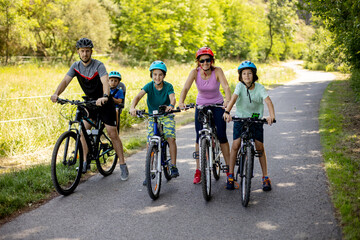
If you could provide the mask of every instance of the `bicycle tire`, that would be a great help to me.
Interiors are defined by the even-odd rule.
[[[161,186],[161,171],[158,171],[158,162],[159,160],[158,155],[159,153],[157,144],[151,143],[148,149],[148,151],[146,157],[146,162],[145,171],[147,188],[149,196],[154,200],[155,200],[159,197]]]
[[[82,172],[83,160],[83,153],[82,146],[80,140],[76,149],[76,144],[77,134],[72,131],[67,131],[62,134],[59,138],[56,143],[52,154],[51,167],[51,175],[54,187],[58,193],[66,196],[72,193],[78,185],[81,177]]]
[[[209,152],[210,146],[208,141],[206,138],[202,138],[200,143],[201,145],[201,174],[202,188],[203,196],[206,201],[209,201],[211,198],[211,174]]]
[[[242,204],[245,207],[247,207],[250,199],[251,186],[251,182],[253,171],[254,155],[251,146],[247,146],[246,149],[246,153],[243,158],[244,162],[244,173],[245,173],[241,179],[240,190],[241,194]]]
[[[106,129],[104,129],[99,137],[100,137],[99,145],[98,147],[99,155],[96,161],[97,168],[100,173],[101,174],[106,177],[112,174],[116,166],[118,159],[118,157],[116,153],[111,140],[107,134]]]
[[[164,142],[162,149],[163,153],[162,158],[163,156],[163,165],[162,165],[165,178],[169,181],[172,179],[171,174],[171,167],[170,169],[171,164],[170,151],[168,142]]]
[[[215,180],[219,180],[220,176],[221,167],[220,156],[219,157],[219,158],[214,160],[213,165],[213,173]],[[216,155],[221,151],[220,146],[220,142],[219,144],[218,139],[216,139],[213,155],[214,158],[216,158]]]

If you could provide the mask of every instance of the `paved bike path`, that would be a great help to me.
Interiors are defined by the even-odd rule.
[[[218,182],[213,184],[212,200],[206,203],[202,197],[201,186],[192,183],[195,166],[192,156],[194,139],[194,124],[186,125],[177,131],[179,177],[168,182],[164,178],[159,200],[151,200],[142,184],[144,173],[145,151],[140,152],[127,159],[131,176],[127,182],[120,181],[119,167],[111,176],[104,178],[98,174],[79,186],[73,194],[67,197],[60,196],[40,207],[13,220],[0,228],[0,239],[175,239],[218,239],[222,238],[237,239],[341,239],[341,231],[335,218],[334,211],[328,195],[328,185],[323,166],[318,126],[318,108],[324,89],[334,76],[328,73],[298,70],[299,79],[269,92],[275,106],[277,123],[270,127],[265,125],[265,146],[267,151],[269,173],[274,187],[271,192],[262,192],[261,187],[261,173],[258,161],[255,162],[255,176],[253,180],[251,198],[248,208],[242,208],[240,201],[240,194],[238,190],[228,191],[224,188],[226,179],[224,173]],[[232,140],[232,124],[228,125],[228,137]]]

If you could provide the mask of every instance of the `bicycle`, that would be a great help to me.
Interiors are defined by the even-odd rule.
[[[118,158],[114,149],[111,141],[106,131],[105,126],[98,114],[94,122],[89,118],[87,109],[96,109],[97,107],[94,100],[89,100],[84,96],[84,101],[63,99],[58,98],[57,102],[63,105],[66,104],[70,104],[74,106],[71,113],[68,117],[64,114],[66,108],[62,108],[61,115],[65,118],[69,120],[69,125],[68,130],[63,133],[56,142],[52,155],[51,170],[52,181],[57,192],[65,196],[71,194],[75,189],[79,183],[82,174],[83,164],[83,148],[80,140],[81,134],[83,134],[89,150],[87,157],[87,165],[91,164],[91,161],[95,160],[98,171],[104,176],[108,176],[114,171]],[[86,129],[84,123],[85,121],[89,123],[93,129]],[[76,110],[75,117],[74,114],[75,108]]]
[[[165,138],[163,131],[163,124],[159,122],[159,118],[175,112],[179,112],[182,110],[173,110],[169,112],[165,112],[166,105],[159,106],[159,110],[155,110],[152,114],[145,112],[145,110],[137,110],[136,114],[139,117],[143,117],[143,115],[154,118],[154,136],[150,137],[148,150],[146,156],[145,172],[146,180],[146,184],[149,196],[154,200],[158,198],[160,193],[161,185],[162,171],[165,177],[169,182],[171,179],[171,159],[168,154],[169,152],[169,145]],[[192,106],[187,106],[188,109]]]
[[[234,180],[238,182],[238,177],[240,178],[239,189],[240,187],[242,206],[247,207],[250,199],[251,181],[253,177],[254,157],[261,157],[261,153],[256,150],[255,145],[255,141],[250,130],[250,126],[255,123],[258,124],[267,124],[266,119],[250,118],[241,118],[234,116],[232,118],[233,121],[240,121],[244,123],[243,127],[245,130],[241,135],[241,146],[237,154],[236,163],[238,167],[235,176]],[[273,123],[277,123],[275,119]]]
[[[221,156],[222,152],[220,147],[220,143],[217,137],[216,131],[216,127],[214,121],[212,111],[208,108],[212,107],[216,107],[223,108],[223,105],[208,105],[206,106],[198,105],[199,113],[198,118],[199,122],[203,124],[203,129],[199,131],[199,155],[201,170],[202,174],[201,175],[203,198],[208,202],[211,198],[211,171],[213,173],[215,180],[219,180],[221,170],[225,172],[228,169],[226,165],[221,162]]]

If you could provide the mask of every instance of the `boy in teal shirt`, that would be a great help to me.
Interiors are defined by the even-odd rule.
[[[147,94],[147,104],[149,113],[153,113],[154,110],[158,110],[159,106],[166,105],[167,107],[165,111],[168,112],[174,109],[176,101],[174,90],[172,84],[165,81],[164,80],[167,70],[165,63],[161,61],[154,61],[149,68],[150,72],[150,76],[153,80],[145,85],[138,94],[133,100],[130,109],[130,113],[132,116],[136,116],[136,110],[135,108],[144,95]],[[175,126],[175,121],[173,115],[168,115],[163,117],[158,120],[163,123],[164,128],[164,132],[165,138],[169,144],[170,154],[172,164],[171,169],[171,177],[176,177],[180,175],[176,166],[177,147],[176,143]],[[149,119],[148,134],[148,139],[154,135],[153,127],[154,123],[152,119]]]
[[[239,77],[239,81],[228,105],[225,110],[224,118],[227,122],[231,121],[231,117],[230,112],[236,101],[236,117],[246,118],[251,117],[255,114],[258,115],[258,118],[263,118],[264,102],[267,104],[270,116],[266,118],[268,124],[271,125],[275,119],[275,113],[273,104],[263,85],[256,83],[258,76],[256,75],[257,69],[254,63],[245,60],[238,68]],[[271,191],[271,183],[270,179],[267,175],[267,160],[264,147],[263,126],[262,124],[253,124],[250,129],[253,133],[255,140],[255,149],[261,153],[259,159],[263,175],[262,182],[264,191]],[[233,137],[233,142],[230,155],[230,160],[229,173],[227,181],[227,189],[231,190],[234,189],[234,181],[233,179],[236,156],[241,144],[242,124],[241,122],[234,122]]]

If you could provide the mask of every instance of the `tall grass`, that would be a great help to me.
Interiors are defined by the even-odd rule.
[[[0,162],[0,166],[12,166],[17,167],[31,165],[35,163],[49,163],[52,149],[58,137],[67,127],[67,120],[63,119],[59,113],[62,106],[52,103],[49,99],[70,67],[61,65],[51,66],[41,66],[34,64],[16,66],[0,67],[0,113]],[[129,116],[128,111],[131,101],[145,84],[151,81],[149,74],[148,67],[137,67],[123,66],[105,59],[107,71],[116,70],[122,74],[122,81],[127,85],[126,107],[121,116],[121,126],[123,130],[138,122],[138,119]],[[278,65],[266,65],[258,64],[260,82],[268,86],[291,80],[294,76],[293,72]],[[196,64],[180,64],[169,62],[167,74],[165,80],[173,84],[177,100],[189,73]],[[223,69],[230,85],[234,88],[237,83],[237,70],[238,62],[225,61],[215,63]],[[80,99],[83,93],[75,77],[61,97],[72,99]],[[194,85],[189,92],[186,103],[195,102],[197,91]],[[139,102],[138,109],[145,108],[146,104],[146,96]],[[5,169],[0,169],[0,173]]]

